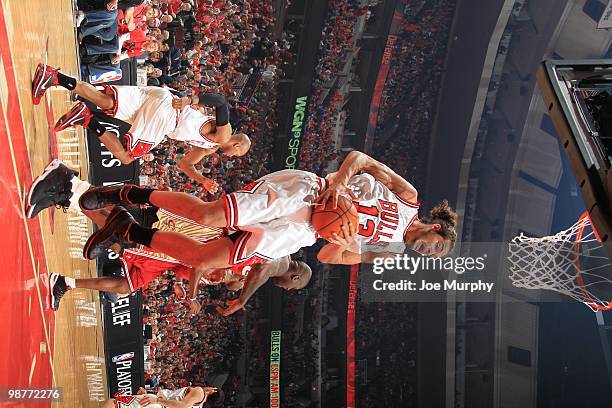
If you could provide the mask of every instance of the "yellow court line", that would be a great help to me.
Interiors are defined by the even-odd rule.
[[[33,374],[35,369],[37,359],[36,358],[36,354],[34,354],[32,359],[30,371],[29,377],[29,381],[28,385],[31,385],[32,381]]]

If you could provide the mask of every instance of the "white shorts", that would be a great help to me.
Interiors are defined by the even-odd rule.
[[[312,209],[311,205],[327,186],[326,180],[312,173],[299,170],[283,170],[265,176],[242,189],[224,197],[228,228],[243,231],[237,236],[230,260],[233,265],[242,264],[250,264],[279,258],[295,253],[301,248],[313,245],[318,237],[310,222]]]
[[[112,95],[115,102],[112,110],[105,110],[104,112],[131,125],[130,131],[126,135],[126,150],[135,157],[141,157],[161,142],[167,134],[173,131],[177,124],[177,111],[172,106],[173,94],[167,89],[155,87],[119,86],[106,86],[106,93]]]

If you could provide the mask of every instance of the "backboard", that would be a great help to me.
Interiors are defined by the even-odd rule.
[[[537,81],[549,113],[582,193],[589,216],[606,249],[608,256],[612,258],[612,246],[606,244],[612,235],[612,213],[611,209],[612,187],[612,176],[610,172],[612,157],[612,60],[549,60],[543,62],[538,70]]]

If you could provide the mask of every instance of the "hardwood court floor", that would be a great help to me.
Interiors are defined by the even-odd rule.
[[[0,313],[1,322],[0,351],[0,387],[63,387],[63,401],[52,406],[71,407],[93,407],[106,397],[102,328],[98,294],[90,291],[73,291],[65,296],[57,314],[50,310],[48,296],[48,271],[76,277],[95,277],[95,264],[83,260],[79,250],[92,228],[85,218],[76,214],[45,210],[34,220],[26,220],[24,201],[28,186],[52,158],[59,158],[86,177],[88,172],[85,140],[82,133],[66,131],[56,135],[51,126],[72,105],[68,91],[54,88],[37,107],[31,103],[31,81],[36,65],[44,61],[70,75],[78,75],[72,0],[0,0],[0,215]],[[51,406],[28,402],[9,406]]]

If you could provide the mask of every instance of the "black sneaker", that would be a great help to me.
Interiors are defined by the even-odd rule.
[[[67,285],[63,276],[59,274],[55,273],[51,273],[49,277],[49,287],[51,299],[51,306],[54,311],[58,311],[60,301],[64,294],[70,289]]]
[[[104,226],[89,237],[83,249],[83,256],[88,259],[94,259],[106,253],[111,246],[117,243],[124,248],[128,242],[126,235],[131,224],[136,222],[126,209],[120,206],[115,206],[109,215]]]
[[[134,185],[120,185],[118,186],[94,187],[82,195],[79,201],[81,208],[87,210],[94,210],[103,208],[110,205],[117,205],[121,204],[132,205],[127,198],[127,194]]]
[[[65,208],[70,206],[69,200],[72,196],[72,186],[71,179],[79,173],[67,168],[60,160],[56,159],[47,165],[42,174],[35,179],[30,187],[27,199],[27,208],[26,212],[28,218],[34,218],[44,209],[55,205]]]

